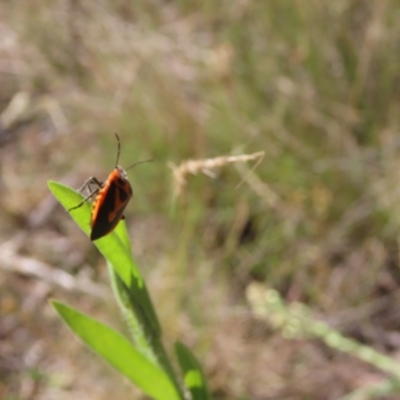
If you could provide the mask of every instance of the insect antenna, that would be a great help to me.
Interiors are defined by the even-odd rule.
[[[115,133],[115,135],[117,139],[118,144],[117,155],[116,164],[114,165],[118,166],[119,159],[120,155],[120,150],[121,144],[120,146],[120,141],[119,137],[117,133]]]
[[[137,162],[136,162],[125,169],[125,171],[126,171],[131,168],[133,168],[133,167],[143,163],[150,162],[154,161],[151,159],[146,160]]]
[[[116,162],[116,166],[118,166],[120,154],[120,150],[121,144],[120,146],[120,141],[119,137],[117,133],[115,133],[116,138],[118,143],[117,156]],[[129,168],[125,168],[125,171],[137,165],[144,163],[154,161],[151,159],[146,160],[137,162],[136,162],[128,167]]]

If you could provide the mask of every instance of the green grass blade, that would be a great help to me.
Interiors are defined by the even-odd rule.
[[[122,252],[119,248],[121,247],[118,235],[114,232],[96,241],[95,244],[103,255],[109,260],[127,286],[130,286],[132,276],[139,281],[137,286],[141,286],[143,283],[138,270],[125,246]],[[75,206],[81,202],[83,198],[78,192],[64,185],[50,180],[48,184],[50,190],[63,207],[67,210]],[[90,232],[91,203],[87,202],[80,207],[69,213],[69,214],[82,230],[89,236]]]
[[[193,400],[209,400],[211,399],[206,382],[205,377],[200,365],[190,350],[181,342],[177,342],[175,345],[175,351],[177,355],[180,366],[184,374],[184,381],[185,385],[191,393]]]
[[[161,327],[153,307],[146,287],[138,269],[131,256],[130,245],[129,239],[124,221],[121,221],[118,225],[114,232],[94,242],[94,243],[101,253],[113,267],[130,292],[130,297],[135,303],[135,308],[143,311],[141,315],[145,314],[146,321],[140,321],[144,324],[148,322],[151,324],[152,334],[156,337],[161,337]],[[82,202],[83,196],[78,193],[74,190],[66,186],[56,182],[50,181],[48,184],[51,191],[56,198],[66,210]],[[91,207],[90,203],[85,203],[79,208],[74,210],[69,214],[83,231],[89,236],[90,232],[90,223]]]
[[[93,242],[108,262],[113,289],[119,305],[131,329],[137,352],[147,359],[153,365],[157,365],[165,371],[176,388],[179,398],[183,398],[178,382],[160,339],[162,335],[161,327],[153,307],[145,284],[132,258],[131,252],[130,239],[128,235],[125,222],[121,221],[113,232],[103,238]],[[49,188],[66,210],[83,201],[83,197],[74,190],[56,182],[49,182]],[[85,204],[69,214],[88,236],[90,232],[90,219],[91,209],[90,204]]]
[[[130,254],[132,254],[132,251],[130,239],[125,221],[123,220],[122,219],[115,229],[114,232],[119,238],[123,245],[126,247]]]
[[[114,292],[124,313],[126,313],[128,308],[132,310],[140,321],[148,322],[142,324],[146,332],[147,338],[159,338],[161,335],[161,328],[147,291],[145,286],[138,286],[136,280],[132,280],[130,288],[125,285],[123,281],[118,284],[116,280],[121,281],[112,272],[110,276]],[[122,245],[124,245],[129,252],[129,254],[132,254],[131,249],[130,237],[129,237],[125,222],[121,221],[114,231],[120,240]],[[125,300],[121,300],[123,296]],[[130,302],[130,306],[126,304]],[[110,262],[107,263],[110,267]],[[136,300],[141,299],[140,302]]]
[[[126,287],[123,282],[110,263],[107,263],[108,267],[111,284],[115,297],[124,317],[125,321],[129,327],[137,349],[149,359],[154,362],[158,363],[152,343],[160,338],[154,334],[152,324],[145,309],[138,303],[132,295],[132,290]]]
[[[160,364],[166,372],[177,389],[182,398],[184,397],[181,391],[180,385],[161,340],[160,337],[154,335],[154,333],[149,323],[139,323],[142,321],[146,322],[147,315],[132,298],[131,291],[126,287],[113,268],[109,266],[110,277],[114,293],[116,297],[121,310],[134,338],[136,348],[147,358],[154,363]]]
[[[90,317],[58,301],[52,301],[52,304],[55,308],[60,316],[73,332],[81,338],[91,349],[107,361],[148,395],[158,400],[179,400],[180,398],[173,384],[166,373],[156,365],[152,363],[138,351],[131,344],[124,336],[109,327]]]

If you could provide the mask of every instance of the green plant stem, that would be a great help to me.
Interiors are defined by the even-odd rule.
[[[160,365],[166,372],[169,376],[181,398],[185,399],[177,377],[167,354],[161,340],[161,335],[156,331],[152,325],[151,320],[146,313],[145,308],[140,305],[137,300],[133,298],[132,291],[130,291],[115,271],[111,264],[107,264],[113,290],[120,308],[130,328],[133,339],[139,351],[154,363]]]

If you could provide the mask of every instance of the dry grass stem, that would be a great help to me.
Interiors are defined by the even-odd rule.
[[[58,100],[54,97],[46,95],[33,97],[28,91],[19,91],[12,97],[7,106],[0,114],[0,128],[9,129],[19,121],[27,121],[37,117],[42,113],[47,113],[51,119],[53,123],[57,133],[69,133],[69,125],[67,117],[66,117]]]
[[[9,103],[5,109],[4,109],[0,115],[0,126],[5,129],[9,128],[10,126],[24,114],[29,107],[31,103],[31,99],[29,93],[22,91],[15,94],[11,99]]]
[[[275,209],[279,209],[282,208],[282,199],[266,182],[262,181],[259,177],[254,174],[251,174],[252,170],[250,170],[246,167],[237,165],[236,168],[239,172],[242,177],[242,182],[245,181],[255,193],[257,193],[260,197],[264,199],[269,206]]]
[[[90,280],[83,278],[75,277],[60,269],[53,268],[45,263],[29,257],[23,256],[17,253],[13,241],[10,241],[1,245],[0,268],[4,270],[10,271],[37,278],[51,285],[55,285],[69,291],[80,291],[78,292],[89,294],[96,297],[105,299],[109,296],[109,292],[107,288]]]
[[[178,166],[172,163],[168,163],[173,172],[175,191],[176,196],[180,196],[183,192],[184,186],[186,185],[187,177],[190,173],[195,175],[200,172],[215,179],[215,174],[213,169],[222,167],[230,163],[244,163],[256,160],[261,161],[265,154],[264,150],[251,154],[244,154],[233,156],[223,156],[214,158],[184,161]]]

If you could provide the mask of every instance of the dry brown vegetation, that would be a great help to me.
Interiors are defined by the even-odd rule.
[[[370,385],[385,383],[392,375],[350,353],[339,352],[315,337],[286,337],[271,319],[256,317],[246,298],[246,290],[255,280],[277,290],[288,303],[304,303],[312,312],[312,317],[400,363],[400,260],[398,227],[400,219],[400,135],[400,6],[395,0],[307,1],[178,1],[40,0],[29,2],[2,1],[0,5],[0,279],[0,399],[141,399],[140,393],[83,347],[61,323],[47,302],[49,297],[59,298],[123,330],[124,326],[109,290],[103,259],[48,192],[46,181],[52,179],[77,187],[91,174],[103,180],[114,165],[116,147],[114,131],[120,135],[122,144],[121,165],[152,157],[156,162],[128,172],[136,194],[126,214],[136,259],[143,272],[163,326],[167,349],[177,338],[189,346],[204,367],[214,399],[338,399]],[[400,399],[397,380],[380,394],[364,393],[359,398]],[[207,172],[213,167],[212,177],[192,172]],[[261,153],[264,160],[254,168]]]

